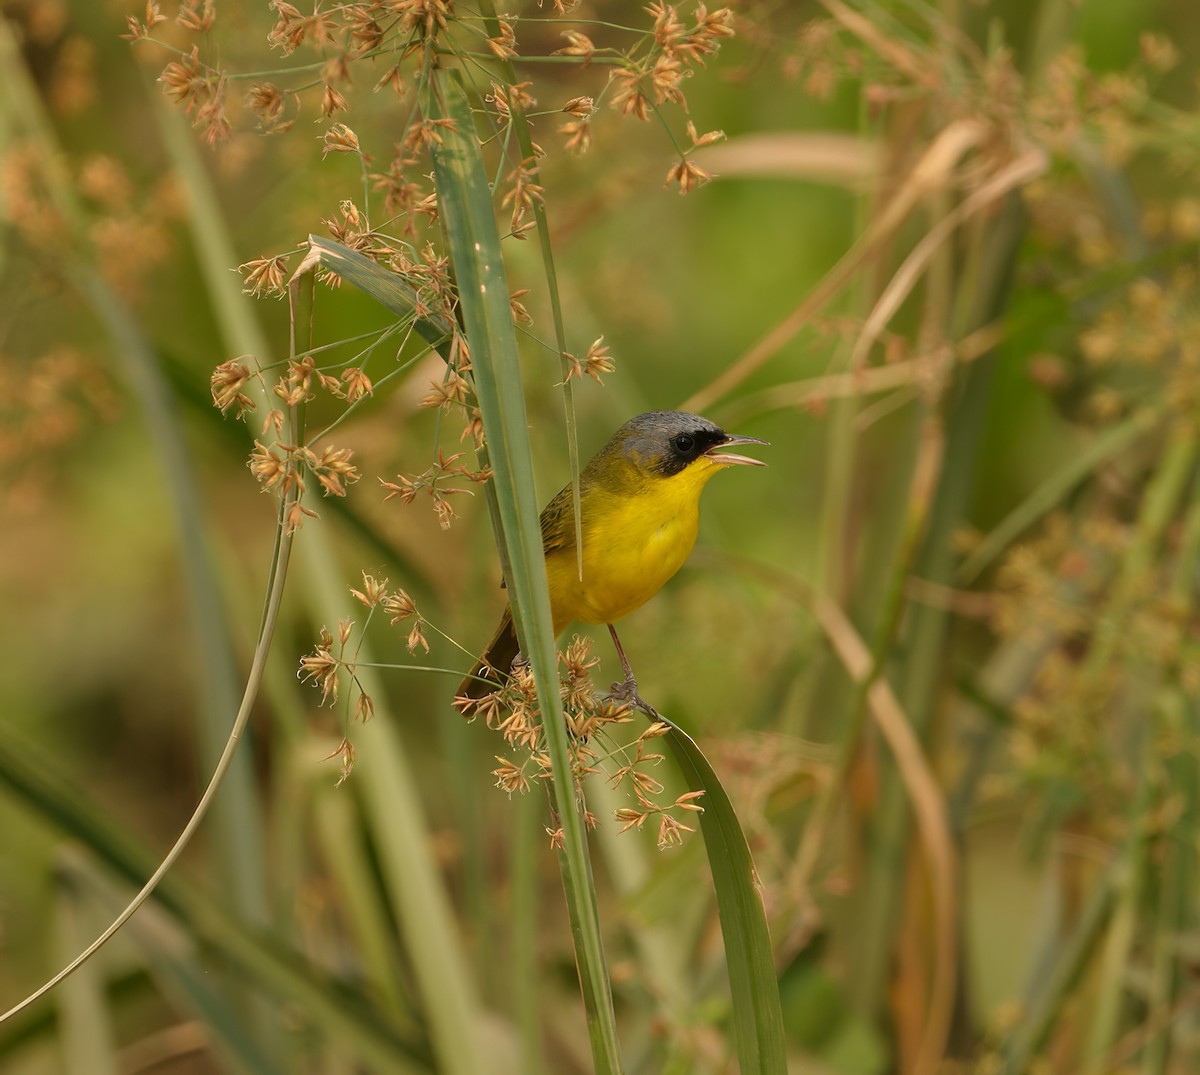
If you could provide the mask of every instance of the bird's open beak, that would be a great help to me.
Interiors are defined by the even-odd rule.
[[[745,465],[762,466],[766,465],[763,461],[746,456],[725,452],[724,449],[734,445],[755,444],[769,446],[769,442],[751,437],[732,435],[727,435],[727,439],[704,453],[706,457],[719,464],[726,465],[741,464]]]

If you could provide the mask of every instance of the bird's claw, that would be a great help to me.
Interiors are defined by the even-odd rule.
[[[637,687],[636,680],[631,677],[627,677],[623,680],[614,682],[610,685],[608,696],[610,699],[618,701],[628,700],[637,693]]]
[[[651,705],[642,698],[638,692],[636,679],[628,675],[626,678],[611,685],[607,696],[608,700],[626,704],[631,708],[642,712],[655,721],[670,725],[670,721],[664,717]]]

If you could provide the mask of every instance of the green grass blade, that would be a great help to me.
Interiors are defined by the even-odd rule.
[[[62,1061],[66,1075],[118,1075],[118,1067],[114,1035],[102,969],[98,961],[89,961],[80,971],[63,982],[55,996],[60,1016]],[[80,857],[77,849],[68,847],[55,872],[55,901],[60,957],[64,963],[68,962],[91,941],[86,901],[73,875],[72,860]]]
[[[201,1022],[212,1043],[213,1060],[230,1070],[255,1075],[285,1075],[286,1061],[266,1056],[248,1033],[234,999],[214,981],[209,969],[197,960],[160,949],[162,937],[146,936],[145,923],[135,918],[130,924],[130,934],[142,947],[148,962],[153,969],[155,980],[178,1008]],[[285,1048],[275,1048],[277,1056],[287,1055]]]
[[[310,251],[296,271],[298,277],[315,263],[333,271],[404,320],[414,318],[417,302],[416,292],[397,274],[390,271],[360,253],[331,240],[311,234],[308,239]],[[415,317],[414,327],[418,334],[445,357],[453,328],[447,321],[438,317]]]
[[[735,1047],[742,1075],[784,1075],[788,1068],[780,997],[769,933],[749,847],[732,805],[714,770],[694,741],[680,729],[674,726],[666,737],[690,790],[704,790],[700,820],[716,893],[731,990]]]
[[[582,573],[582,525],[579,476],[581,467],[578,450],[577,426],[570,366],[568,361],[565,323],[544,197],[534,199],[531,208],[535,222],[560,363],[566,435],[569,456],[579,572]],[[513,93],[509,101],[511,129],[515,135],[523,162],[536,162],[541,155],[533,143],[530,123],[525,113],[520,94]],[[493,0],[483,0],[481,7],[489,36],[501,33]],[[520,80],[511,59],[502,58],[499,65],[509,85],[517,85]]]
[[[314,799],[312,816],[331,875],[339,885],[345,905],[347,925],[354,933],[368,975],[389,1011],[406,1016],[411,1007],[402,985],[401,962],[398,958],[385,904],[373,875],[360,821],[354,808],[354,800],[342,790],[331,788],[327,773],[322,771],[319,785],[310,789]],[[311,785],[315,780],[310,769],[306,774]]]
[[[555,801],[563,834],[563,878],[596,1069],[603,1072],[621,1071],[619,1044],[582,817],[578,808],[558,687],[555,648],[521,375],[502,253],[488,183],[466,95],[456,74],[435,72],[436,116],[452,119],[453,127],[444,128],[442,144],[434,146],[435,177],[459,291],[464,324],[471,351],[476,391],[484,423],[494,479],[491,489],[515,620],[524,655],[530,660],[541,707],[547,748],[552,764]]]
[[[214,1054],[232,1070],[260,1075],[275,1075],[286,1070],[286,1065],[275,1056],[266,1055],[249,1029],[237,995],[228,990],[203,962],[191,937],[157,907],[149,906],[130,921],[127,935],[140,948],[149,970],[178,1009],[201,1020]],[[76,912],[98,908],[107,918],[117,913],[129,896],[118,889],[88,854],[69,846],[56,873],[63,900],[77,905]],[[117,1074],[116,1060],[106,1066],[95,1044],[90,1045],[82,1063],[71,1069],[92,1075]],[[62,984],[61,994],[86,975],[95,977],[107,998],[108,984],[99,981],[101,962],[93,959]],[[70,954],[85,946],[89,935],[83,930]]]
[[[1155,767],[1151,749],[1144,743],[1141,749],[1145,760],[1140,768],[1140,780],[1132,813],[1128,820],[1130,834],[1116,862],[1113,905],[1108,928],[1102,943],[1098,944],[1098,979],[1094,993],[1090,995],[1091,1025],[1084,1056],[1083,1075],[1099,1075],[1112,1070],[1108,1055],[1120,1033],[1122,1009],[1129,983],[1130,969],[1135,965],[1134,948],[1138,926],[1139,909],[1144,901],[1145,893],[1149,828],[1154,824],[1149,818],[1155,804],[1149,775]]]

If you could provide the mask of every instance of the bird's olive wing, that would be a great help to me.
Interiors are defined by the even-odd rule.
[[[574,546],[575,529],[571,486],[567,485],[549,503],[540,515],[540,524],[544,553],[548,554],[555,549]]]
[[[574,522],[572,504],[571,487],[568,485],[553,498],[539,516],[544,556],[554,550],[574,546]],[[506,582],[503,578],[500,584],[502,588],[506,588]]]

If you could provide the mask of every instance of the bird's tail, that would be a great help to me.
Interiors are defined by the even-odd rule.
[[[506,608],[497,631],[480,659],[458,688],[456,697],[478,700],[498,689],[506,681],[513,662],[519,654],[519,645],[512,617],[511,608]]]

